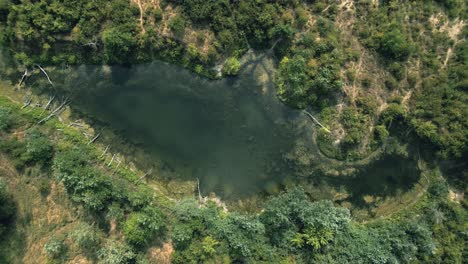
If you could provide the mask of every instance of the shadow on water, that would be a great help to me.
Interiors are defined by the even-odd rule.
[[[412,189],[417,183],[420,177],[421,173],[417,166],[417,162],[411,159],[399,156],[386,156],[379,160],[377,160],[365,167],[358,170],[354,177],[342,178],[337,181],[336,179],[331,180],[331,183],[342,184],[351,195],[346,200],[359,207],[367,207],[368,205],[364,199],[365,196],[379,197],[384,198],[391,197],[395,197],[404,193]]]

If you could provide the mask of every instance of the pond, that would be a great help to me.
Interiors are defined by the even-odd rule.
[[[107,124],[122,135],[164,161],[166,169],[192,179],[199,178],[203,194],[213,192],[224,197],[238,197],[260,192],[280,183],[287,167],[282,157],[290,149],[299,132],[293,124],[296,119],[305,119],[301,112],[289,108],[279,102],[274,93],[271,75],[272,60],[257,57],[245,64],[239,77],[214,81],[203,78],[179,67],[158,61],[148,64],[129,67],[115,66],[82,66],[73,70],[73,74],[66,77],[65,89],[73,94],[73,104],[91,116]]]
[[[312,139],[314,124],[300,111],[289,108],[280,102],[275,95],[273,80],[273,59],[263,54],[249,53],[238,77],[219,80],[208,80],[178,66],[158,61],[152,63],[127,67],[85,65],[48,71],[55,84],[54,91],[48,89],[46,93],[65,94],[72,98],[71,106],[78,115],[84,114],[114,131],[138,147],[144,149],[158,165],[153,175],[159,178],[190,180],[199,179],[202,193],[206,195],[213,192],[225,199],[244,198],[264,192],[273,193],[280,191],[285,185],[302,184],[308,181],[321,181],[321,171],[325,168],[347,171],[351,167],[358,169],[357,174],[343,177],[332,177],[326,181],[337,187],[344,185],[359,204],[359,194],[376,189],[375,195],[393,195],[396,189],[409,190],[420,176],[414,161],[402,159],[384,158],[367,166],[358,166],[326,158],[320,154]],[[43,86],[38,84],[44,78],[40,73],[27,82],[38,92],[44,92]],[[377,192],[385,189],[384,193]]]

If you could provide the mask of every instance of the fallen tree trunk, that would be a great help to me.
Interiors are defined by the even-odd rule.
[[[201,193],[200,188],[199,178],[197,178],[197,185],[199,200],[199,202],[201,202],[203,198],[202,197]]]
[[[91,144],[92,143],[96,140],[98,139],[101,134],[101,132],[97,134],[94,138],[89,141],[87,145]]]
[[[24,105],[20,108],[23,109],[30,105],[32,101],[31,97],[30,99],[29,97],[28,100],[23,104]]]
[[[115,158],[116,154],[113,154],[113,155],[110,162],[109,161],[108,166],[109,168],[112,164]]]
[[[45,110],[49,110],[48,109],[50,106],[52,102],[55,98],[55,94],[54,96],[50,97],[47,103],[44,108]]]
[[[44,73],[44,74],[47,78],[49,83],[53,86],[53,84],[49,76],[45,70],[38,64],[35,65]]]
[[[68,101],[66,98],[65,101],[53,111],[49,115],[38,122],[38,124],[41,124],[47,121],[53,116],[60,110],[68,103]]]
[[[47,110],[48,110],[51,104],[55,97],[55,95],[51,97],[50,96],[49,100],[45,106],[43,111],[42,111],[40,115],[41,115]]]
[[[101,158],[106,154],[108,150],[110,145],[107,145],[105,149],[99,158]]]
[[[121,164],[122,161],[119,159],[118,158],[118,163],[115,169],[114,170],[114,174],[116,172]]]
[[[18,85],[18,89],[19,89],[27,76],[28,72],[28,70],[26,67],[24,74],[23,74],[21,79]]]
[[[331,133],[330,130],[323,125],[311,114],[305,110],[302,111],[308,116],[317,124],[325,130],[326,132]]]
[[[140,177],[138,181],[140,181],[144,179],[144,178],[152,173],[153,169],[152,167],[150,170],[145,173],[142,177]]]

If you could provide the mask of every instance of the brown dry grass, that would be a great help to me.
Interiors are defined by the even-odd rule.
[[[164,243],[162,247],[151,247],[148,251],[148,255],[147,253],[150,262],[153,263],[166,264],[170,264],[171,262],[171,257],[174,251],[173,244],[169,241],[170,242]]]

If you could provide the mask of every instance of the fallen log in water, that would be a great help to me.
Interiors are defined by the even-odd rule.
[[[326,132],[331,133],[330,130],[323,125],[311,114],[305,110],[302,111],[308,116],[317,124],[325,130]]]
[[[63,103],[60,105],[54,110],[46,117],[39,121],[38,124],[41,124],[47,121],[52,117],[65,106],[68,102],[68,101],[66,98]]]
[[[101,132],[97,134],[94,138],[89,141],[87,145],[91,144],[92,143],[96,140],[98,139],[101,134]]]

